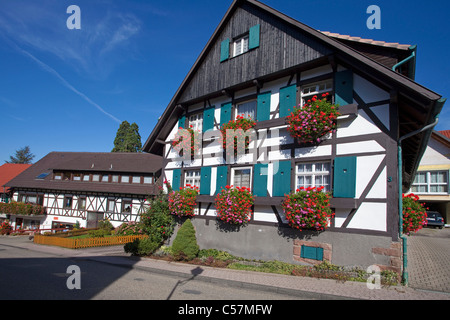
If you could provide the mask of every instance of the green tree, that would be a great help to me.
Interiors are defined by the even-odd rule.
[[[23,164],[31,164],[33,159],[34,159],[35,155],[30,152],[30,146],[26,146],[22,148],[17,150],[16,149],[15,156],[10,156],[10,161],[5,160],[6,163]]]
[[[172,249],[173,254],[176,259],[181,260],[191,260],[196,257],[199,251],[199,247],[197,243],[195,230],[193,225],[190,219],[187,219],[182,225],[179,230],[173,242]]]
[[[117,131],[116,136],[114,142],[114,147],[111,152],[142,152],[141,137],[139,133],[139,126],[135,123],[130,124],[128,121],[123,121],[119,127]]]

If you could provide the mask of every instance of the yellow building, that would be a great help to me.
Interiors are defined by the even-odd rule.
[[[449,184],[450,162],[450,130],[444,131],[434,131],[430,139],[426,150],[422,158],[413,183],[411,187],[410,192],[418,195],[421,202],[425,202],[430,211],[438,211],[443,217],[447,227],[450,227],[450,199]]]

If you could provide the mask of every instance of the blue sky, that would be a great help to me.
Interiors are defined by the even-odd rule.
[[[74,151],[111,152],[115,135],[121,121],[137,122],[144,143],[157,121],[233,0],[151,0],[147,1],[129,0],[69,0],[0,0],[0,128],[1,132],[0,165],[19,149],[29,144],[36,161],[52,151]],[[450,1],[431,2],[398,0],[394,1],[306,0],[263,0],[264,3],[316,29],[383,41],[418,45],[416,81],[445,97],[450,97],[450,69],[447,56],[450,49],[448,19],[450,12]],[[381,8],[381,30],[370,30],[366,27],[367,7],[374,4]],[[65,24],[70,15],[66,11],[71,4],[78,5],[81,11],[81,29],[69,30]],[[450,115],[448,103],[442,112],[437,130],[450,129]]]

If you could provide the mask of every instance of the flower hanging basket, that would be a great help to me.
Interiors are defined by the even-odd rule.
[[[301,188],[285,196],[285,198],[282,203],[282,207],[291,227],[299,230],[310,229],[320,231],[324,230],[328,227],[329,221],[334,215],[334,212],[331,210],[329,201],[330,197],[330,194],[322,191],[323,187],[316,188],[312,187],[307,188],[301,187]]]
[[[254,202],[254,199],[250,189],[245,187],[235,187],[227,185],[225,189],[218,193],[215,199],[215,205],[218,219],[224,222],[234,225],[242,225],[246,223],[251,219],[252,211],[252,206]]]
[[[307,104],[302,107],[297,107],[286,119],[288,125],[287,129],[291,136],[297,140],[301,144],[317,144],[321,142],[326,135],[335,131],[337,127],[337,118],[339,115],[338,108],[327,100],[328,93],[322,94],[322,99],[318,99],[315,95],[311,100],[307,100]]]
[[[227,151],[227,145],[233,145],[234,154],[236,155],[238,148],[238,139],[245,139],[245,150],[247,150],[251,141],[250,136],[244,136],[246,131],[255,127],[256,123],[253,119],[245,117],[242,115],[238,115],[235,120],[231,120],[227,123],[223,124],[221,128],[222,140],[222,145],[224,150]],[[229,135],[229,139],[227,139],[227,134],[226,134],[229,129],[236,131],[236,136]],[[238,130],[242,128],[242,131]]]
[[[183,156],[188,153],[190,153],[190,159],[193,159],[196,147],[196,143],[195,136],[198,132],[195,132],[192,128],[192,126],[186,129],[181,127],[180,126],[179,130],[185,130],[189,131],[190,139],[185,139],[185,137],[181,136],[178,137],[172,141],[172,147],[176,147],[177,145],[180,150],[181,150],[179,156]],[[197,148],[199,147],[198,145]]]
[[[426,209],[424,206],[424,204],[419,202],[419,197],[413,193],[407,195],[403,194],[402,196],[403,212],[403,233],[408,235],[412,232],[416,232],[421,229],[427,224],[427,218]]]
[[[170,213],[179,217],[191,217],[195,216],[194,211],[196,204],[196,197],[200,191],[198,187],[187,184],[186,187],[182,187],[177,191],[172,191],[168,196],[168,204]]]

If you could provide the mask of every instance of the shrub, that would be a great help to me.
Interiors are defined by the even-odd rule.
[[[287,129],[291,136],[296,139],[300,143],[320,143],[323,136],[336,130],[337,124],[337,118],[339,114],[336,106],[327,101],[328,92],[322,95],[322,99],[318,99],[315,95],[311,100],[307,100],[307,104],[302,107],[295,108],[293,112],[288,116],[286,118],[288,126]]]
[[[10,234],[12,230],[12,226],[10,225],[8,221],[4,221],[0,226],[0,235],[8,235]]]
[[[115,229],[115,234],[118,235],[140,235],[144,233],[141,223],[133,222],[125,222]]]
[[[104,237],[111,234],[111,230],[105,229],[95,229],[97,230],[92,230],[88,232],[88,235],[91,237]]]
[[[98,223],[98,228],[101,229],[109,230],[110,231],[114,229],[114,227],[111,222],[107,219],[103,219],[105,220],[99,220]]]
[[[421,229],[427,224],[427,219],[426,208],[425,210],[424,205],[418,202],[419,198],[417,195],[410,193],[412,194],[404,195],[402,196],[403,206],[403,233],[408,235],[412,232],[416,232]]]
[[[199,246],[198,246],[194,227],[190,219],[187,219],[182,225],[178,231],[177,235],[174,239],[172,247],[172,251],[174,258],[180,260],[184,259],[187,260],[191,260],[196,257],[199,251]]]
[[[144,238],[142,239],[136,239],[132,242],[125,244],[124,249],[125,253],[130,253],[135,256],[146,256],[152,254],[159,247],[159,243],[157,243],[153,241],[149,238]]]
[[[184,187],[180,187],[180,190],[171,192],[168,197],[168,206],[171,214],[175,215],[179,217],[194,217],[194,209],[196,205],[196,197],[199,192],[199,188],[195,186],[190,186],[192,185],[188,184]]]
[[[322,192],[323,187],[316,188],[312,187],[306,188],[302,187],[286,196],[282,203],[282,207],[290,226],[299,230],[306,229],[323,230],[327,228],[329,219],[335,215],[330,208],[329,200],[330,196],[328,193]]]
[[[241,225],[246,223],[250,220],[252,212],[251,209],[254,202],[253,196],[249,188],[243,187],[235,187],[226,185],[228,186],[219,193],[218,193],[215,199],[215,204],[218,218],[223,221],[232,224]]]

